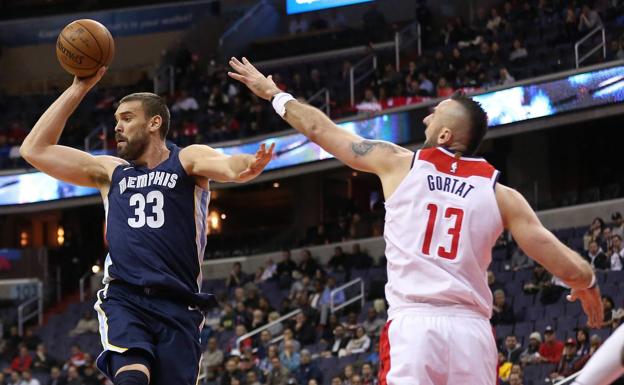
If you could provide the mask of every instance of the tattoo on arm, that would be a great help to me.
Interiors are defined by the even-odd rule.
[[[397,150],[394,145],[386,142],[380,141],[364,140],[358,143],[354,142],[352,144],[352,152],[357,156],[355,157],[361,156],[365,156],[371,152],[375,147],[378,147],[391,150],[392,152],[397,153]]]

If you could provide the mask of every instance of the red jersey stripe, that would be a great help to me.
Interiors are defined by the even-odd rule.
[[[418,159],[431,163],[435,167],[438,172],[454,176],[465,178],[473,176],[477,176],[490,179],[494,176],[496,169],[483,159],[476,159],[472,160],[458,159],[446,153],[438,148],[429,148],[419,150]]]

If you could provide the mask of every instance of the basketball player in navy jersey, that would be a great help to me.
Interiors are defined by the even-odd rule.
[[[98,367],[117,385],[190,385],[196,383],[199,369],[200,351],[199,336],[204,317],[198,309],[215,305],[214,297],[200,293],[202,260],[206,243],[206,220],[209,197],[209,180],[224,182],[245,182],[258,176],[271,159],[273,150],[262,145],[255,155],[226,156],[205,145],[192,145],[182,149],[165,141],[170,118],[167,106],[159,96],[149,93],[130,94],[121,100],[115,114],[118,157],[98,156],[57,144],[67,120],[87,93],[103,76],[106,70],[102,67],[94,77],[81,79],[75,78],[73,83],[42,115],[22,144],[20,153],[31,165],[50,176],[73,184],[94,187],[100,190],[106,212],[106,235],[110,250],[105,263],[105,288],[98,293],[95,308],[99,316],[101,338],[104,350],[97,360]]]

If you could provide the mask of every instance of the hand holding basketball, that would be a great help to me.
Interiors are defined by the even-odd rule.
[[[106,27],[94,20],[88,19],[82,19],[74,21],[66,26],[61,32],[57,40],[56,49],[57,57],[62,67],[71,74],[80,78],[89,77],[96,75],[101,67],[108,67],[112,61],[115,49],[112,36]]]

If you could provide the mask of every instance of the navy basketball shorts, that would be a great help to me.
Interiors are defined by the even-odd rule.
[[[94,306],[98,314],[101,340],[104,351],[97,357],[97,366],[110,380],[114,379],[110,362],[111,354],[125,352],[131,349],[140,349],[152,356],[150,385],[196,385],[201,354],[200,339],[200,331],[204,318],[200,311],[194,310],[184,303],[177,303],[172,300],[150,296],[126,288],[113,282],[97,293],[97,301]]]

